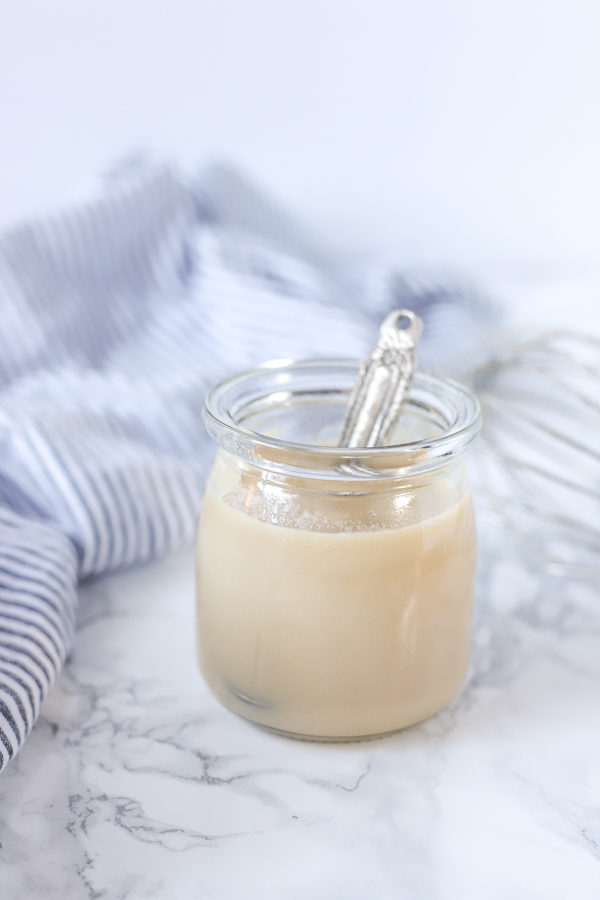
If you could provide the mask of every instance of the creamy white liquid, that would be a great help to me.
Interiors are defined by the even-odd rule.
[[[411,494],[333,497],[318,491],[298,494],[281,504],[276,526],[268,521],[268,504],[251,501],[257,487],[243,474],[232,490],[230,473],[226,491],[222,478],[213,476],[205,497],[199,525],[197,561],[198,645],[202,672],[215,693],[231,710],[269,727],[299,735],[326,738],[349,738],[385,733],[414,723],[438,712],[459,689],[465,674],[468,658],[475,564],[475,538],[471,499],[466,489],[442,478]]]

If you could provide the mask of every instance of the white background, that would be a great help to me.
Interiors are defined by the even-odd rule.
[[[0,223],[59,205],[91,185],[95,176],[122,155],[141,149],[175,160],[191,170],[210,159],[226,156],[342,249],[387,251],[402,261],[549,273],[554,280],[596,270],[600,227],[600,2],[587,0],[244,0],[0,0],[2,26],[0,33]]]

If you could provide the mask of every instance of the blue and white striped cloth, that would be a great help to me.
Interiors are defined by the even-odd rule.
[[[310,244],[295,224],[232,172],[215,166],[194,182],[185,182],[173,169],[141,167],[111,180],[100,199],[78,210],[14,228],[0,240],[0,771],[18,751],[36,720],[42,702],[63,663],[73,638],[79,580],[155,558],[192,538],[210,451],[200,418],[206,386],[228,373],[273,357],[343,356],[362,355],[373,341],[381,315],[393,306],[410,304],[424,315],[427,325],[424,352],[430,362],[474,337],[488,317],[485,305],[450,288],[413,284],[386,265],[362,270],[339,269]]]

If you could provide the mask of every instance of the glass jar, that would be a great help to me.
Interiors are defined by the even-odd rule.
[[[199,525],[197,551],[197,612],[199,661],[204,677],[218,698],[231,710],[266,727],[295,736],[323,740],[349,740],[391,732],[425,719],[440,710],[461,687],[468,663],[476,556],[472,504],[461,455],[478,433],[481,416],[476,398],[458,383],[417,372],[389,445],[366,450],[335,447],[358,368],[358,361],[274,362],[229,378],[209,391],[205,406],[206,427],[220,448],[207,483]]]

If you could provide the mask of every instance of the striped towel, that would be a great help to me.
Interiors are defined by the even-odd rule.
[[[275,357],[362,356],[373,342],[382,313],[398,304],[414,306],[426,319],[425,357],[440,359],[445,341],[467,340],[487,321],[485,306],[445,286],[419,285],[385,265],[352,270],[338,266],[309,241],[296,224],[231,171],[215,166],[194,181],[186,181],[171,169],[142,165],[110,178],[100,199],[75,211],[15,228],[0,239],[0,771],[12,759],[35,722],[42,702],[61,667],[73,639],[78,580],[156,558],[192,538],[210,451],[200,417],[206,387],[229,372]]]

